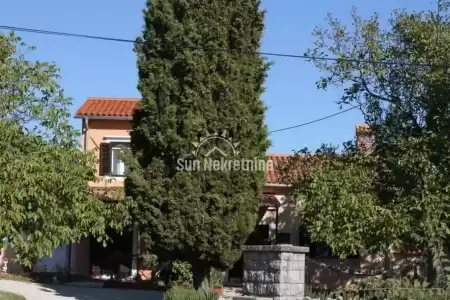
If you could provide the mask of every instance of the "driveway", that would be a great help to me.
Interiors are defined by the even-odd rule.
[[[112,289],[89,287],[82,287],[63,285],[42,285],[34,283],[29,283],[5,280],[0,280],[0,290],[11,292],[23,295],[29,300],[131,300],[162,300],[163,296],[161,292],[151,291],[132,290]]]

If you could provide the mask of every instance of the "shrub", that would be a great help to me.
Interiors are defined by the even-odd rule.
[[[200,291],[196,291],[192,288],[178,286],[172,288],[164,294],[164,300],[216,300],[219,298],[216,294],[209,292]]]
[[[357,300],[382,300],[386,299],[393,300],[441,300],[448,299],[447,295],[450,295],[449,291],[442,289],[430,288],[428,284],[417,280],[413,281],[406,279],[393,279],[383,280],[375,278],[368,278],[355,283],[342,290],[330,292],[308,293],[311,298],[316,299],[336,299]]]
[[[157,265],[158,259],[156,255],[148,253],[146,253],[139,256],[139,267],[143,269],[150,270],[151,270]]]
[[[171,276],[172,282],[176,285],[186,286],[191,287],[192,285],[192,269],[190,264],[186,262],[180,261],[173,261],[172,264]]]
[[[224,277],[221,271],[217,269],[213,268],[211,270],[210,279],[210,283],[212,288],[222,288],[224,283]]]
[[[154,270],[154,275],[153,280],[159,282],[163,283],[167,286],[171,285],[175,285],[188,287],[192,287],[192,275],[191,266],[189,263],[180,261],[174,261],[170,262],[162,262],[156,266],[153,270]]]

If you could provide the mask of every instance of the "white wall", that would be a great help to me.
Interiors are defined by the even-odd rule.
[[[275,194],[274,196],[277,198],[281,205],[280,205],[278,213],[278,233],[290,233],[291,244],[298,245],[299,241],[299,219],[296,213],[295,207],[289,200],[288,196],[281,194]],[[276,231],[276,211],[267,211],[263,217],[259,224],[264,224],[269,225],[269,239],[275,239]]]

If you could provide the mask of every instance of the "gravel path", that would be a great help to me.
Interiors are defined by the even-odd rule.
[[[128,290],[82,287],[62,285],[42,285],[34,283],[29,283],[5,280],[0,280],[0,290],[11,292],[23,295],[29,300],[132,300],[162,300],[163,297],[161,292],[152,291]]]

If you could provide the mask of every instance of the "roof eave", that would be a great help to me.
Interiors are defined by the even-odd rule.
[[[74,118],[84,119],[88,118],[89,119],[110,120],[132,120],[133,118],[129,116],[107,116],[89,115],[81,115],[77,114]]]
[[[290,187],[293,185],[289,184],[273,183],[265,183],[264,186],[269,187]]]

